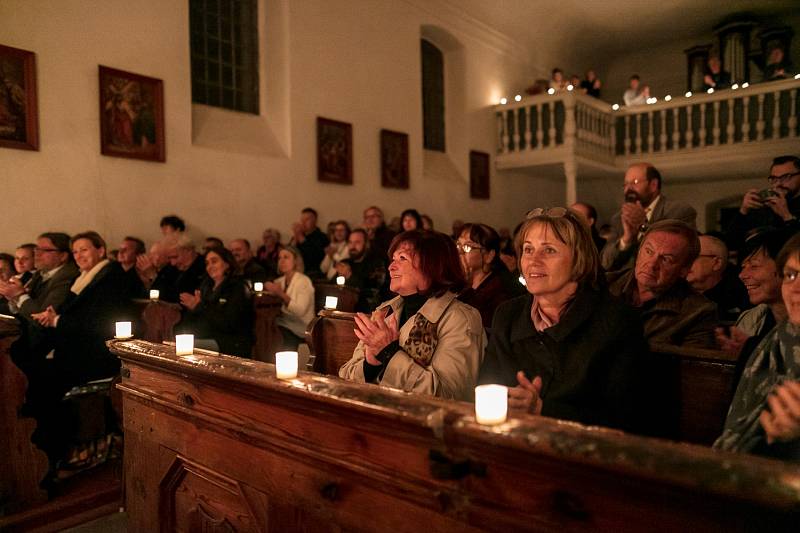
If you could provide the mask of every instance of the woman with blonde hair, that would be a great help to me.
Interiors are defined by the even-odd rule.
[[[516,242],[520,268],[528,293],[508,301],[498,307],[492,326],[492,333],[479,377],[479,383],[496,383],[509,386],[509,409],[596,425],[630,429],[639,425],[635,407],[640,403],[637,390],[641,382],[640,366],[647,354],[641,321],[634,310],[610,295],[602,282],[599,255],[586,222],[577,212],[561,207],[531,210],[517,235]]]
[[[282,348],[286,350],[296,350],[299,344],[303,341],[306,328],[314,317],[314,287],[309,277],[304,274],[304,265],[302,256],[297,248],[290,246],[281,246],[278,255],[278,270],[281,275],[273,282],[264,283],[264,292],[278,296],[283,302],[281,313],[276,320],[278,326],[283,336],[283,343]]]

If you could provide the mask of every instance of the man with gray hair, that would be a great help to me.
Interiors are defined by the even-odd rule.
[[[195,290],[198,290],[206,274],[204,257],[197,253],[194,242],[186,234],[182,234],[174,240],[168,250],[167,255],[170,264],[179,271],[175,283],[175,292],[179,295],[183,293],[194,294]]]
[[[648,342],[705,348],[715,348],[714,328],[717,323],[717,308],[715,304],[691,289],[685,278],[700,252],[700,243],[695,230],[686,223],[678,220],[662,220],[651,225],[644,234],[633,268],[606,274],[610,292],[639,310],[644,324],[645,336]]]
[[[703,295],[718,306],[720,320],[730,322],[735,321],[741,312],[749,306],[745,287],[732,266],[728,264],[728,248],[722,240],[712,235],[700,235],[699,239],[700,243],[700,253],[693,263],[686,278],[689,284],[695,292]]]

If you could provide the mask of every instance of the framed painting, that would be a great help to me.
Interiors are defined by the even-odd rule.
[[[474,151],[470,151],[470,197],[478,199],[488,199],[490,196],[490,178],[489,165],[490,157],[488,153]]]
[[[409,149],[408,134],[382,129],[380,133],[381,167],[381,185],[388,188],[409,189]]]
[[[317,139],[318,177],[319,181],[343,184],[353,184],[353,159],[352,136],[352,125],[348,123],[317,117]]]
[[[101,65],[99,69],[99,95],[101,138],[101,153],[105,155],[161,162],[165,162],[165,138],[163,92],[163,84],[161,80],[106,67]]]
[[[0,45],[0,82],[0,117],[0,147],[35,150],[39,148],[35,52]]]

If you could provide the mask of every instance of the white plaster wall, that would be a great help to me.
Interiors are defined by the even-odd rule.
[[[213,234],[226,240],[241,235],[257,241],[263,227],[274,226],[286,233],[302,207],[312,205],[320,211],[322,224],[337,217],[360,223],[362,209],[371,204],[381,205],[390,218],[409,206],[431,214],[438,228],[446,229],[453,218],[478,219],[500,226],[511,226],[530,205],[530,191],[536,182],[512,173],[492,173],[491,201],[469,200],[468,150],[495,151],[494,117],[489,106],[513,87],[523,84],[530,69],[523,55],[506,46],[503,38],[465,19],[437,13],[437,2],[362,0],[280,0],[288,11],[288,32],[280,45],[288,50],[288,146],[268,154],[248,154],[193,144],[188,31],[188,1],[141,0],[135,9],[121,0],[3,0],[0,4],[0,43],[36,52],[39,95],[40,152],[0,149],[0,170],[5,222],[0,237],[0,250],[8,250],[46,230],[80,231],[88,228],[99,230],[113,247],[126,233],[152,240],[157,238],[159,217],[175,212],[186,219],[195,237]],[[99,139],[97,64],[163,79],[165,92],[167,160],[164,164],[100,156]],[[422,25],[437,25],[451,34],[461,46],[448,54],[447,81],[460,80],[457,87],[448,87],[448,154],[436,162],[422,156],[419,39]],[[353,123],[354,187],[319,183],[316,178],[315,136],[317,115]],[[381,127],[409,133],[411,188],[403,192],[379,187],[379,131]],[[551,204],[564,196],[557,183],[543,186],[538,195]]]

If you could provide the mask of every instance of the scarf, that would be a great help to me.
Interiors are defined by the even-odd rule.
[[[92,282],[95,277],[104,267],[110,263],[109,259],[103,259],[88,271],[84,272],[82,271],[71,287],[71,292],[78,295]]]

